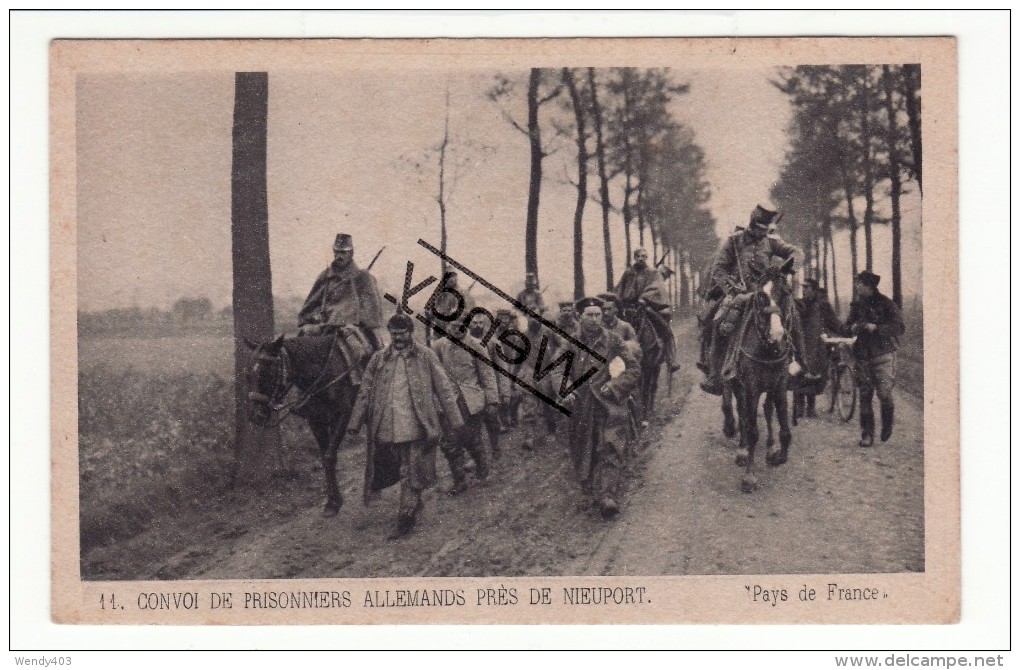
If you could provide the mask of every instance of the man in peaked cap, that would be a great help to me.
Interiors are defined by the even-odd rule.
[[[572,333],[576,330],[578,323],[578,315],[573,301],[562,301],[558,303],[558,313],[556,319],[557,325],[566,332]]]
[[[612,293],[604,293],[598,295],[598,299],[602,301],[603,305],[603,319],[602,323],[604,327],[620,336],[624,342],[637,342],[637,335],[632,325],[618,318],[619,301],[616,295]]]
[[[844,330],[858,338],[852,348],[856,365],[855,375],[860,392],[860,418],[861,436],[860,447],[873,446],[874,420],[872,397],[878,394],[882,422],[880,438],[884,442],[891,438],[894,416],[893,390],[895,383],[896,353],[898,349],[898,339],[905,331],[905,326],[899,309],[895,302],[878,291],[879,276],[867,270],[859,273],[855,281],[855,299],[851,304]]]
[[[716,315],[724,303],[729,306],[737,296],[752,290],[765,270],[769,268],[773,257],[789,260],[793,258],[792,273],[803,263],[804,255],[800,248],[785,242],[777,235],[770,235],[770,226],[776,225],[782,216],[779,212],[768,210],[758,205],[751,214],[747,228],[734,233],[723,242],[712,263],[706,295],[709,306],[702,321],[702,359],[697,365],[708,377],[701,385],[702,390],[720,396],[723,390],[722,367],[729,341],[716,328]]]
[[[299,333],[309,335],[326,334],[344,325],[359,326],[378,348],[382,341],[383,315],[380,296],[375,278],[366,270],[359,269],[353,259],[354,248],[351,234],[338,233],[333,244],[334,260],[317,278],[298,316]]]

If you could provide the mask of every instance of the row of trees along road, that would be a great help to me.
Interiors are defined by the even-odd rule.
[[[781,69],[775,86],[789,96],[794,112],[790,128],[791,142],[779,179],[771,194],[774,203],[786,213],[783,224],[784,236],[804,247],[813,275],[827,285],[831,276],[835,305],[839,309],[839,288],[836,279],[833,228],[849,230],[852,276],[856,276],[862,264],[859,255],[859,233],[864,230],[864,269],[873,269],[873,225],[891,225],[892,243],[892,298],[902,307],[900,203],[907,181],[914,181],[919,192],[922,188],[922,167],[920,90],[920,65],[899,65],[802,66]],[[876,214],[876,197],[889,197],[891,214],[887,219]]]
[[[671,109],[675,100],[688,92],[688,85],[674,82],[669,69],[608,68],[531,68],[526,79],[500,75],[486,95],[501,108],[505,120],[525,137],[530,145],[529,185],[524,224],[525,270],[540,278],[538,250],[538,215],[544,176],[544,158],[568,146],[577,154],[574,174],[566,177],[577,191],[573,225],[573,292],[575,299],[596,291],[586,287],[583,262],[584,212],[589,201],[600,208],[607,290],[614,286],[617,268],[625,267],[635,245],[650,246],[653,256],[675,271],[669,286],[677,305],[690,305],[701,269],[717,246],[715,223],[706,206],[709,195],[704,151],[695,144],[693,132],[674,117]],[[627,258],[614,262],[612,251],[612,219],[622,223]],[[511,110],[526,105],[526,122]],[[589,176],[597,181],[590,187]]]
[[[621,217],[628,261],[635,242],[643,246],[649,243],[655,260],[663,262],[675,272],[669,285],[675,304],[691,305],[701,269],[717,245],[714,220],[705,206],[709,197],[704,152],[695,144],[693,132],[672,116],[671,104],[689,88],[673,81],[667,69],[608,68],[532,68],[523,82],[501,75],[486,95],[504,110],[504,116],[530,143],[530,177],[524,229],[526,271],[540,276],[537,250],[538,214],[543,178],[543,159],[565,144],[574,146],[577,156],[575,179],[571,180],[577,190],[574,219],[574,294],[577,299],[587,294],[583,269],[583,217],[586,204],[592,199],[601,209],[607,290],[615,284],[610,218]],[[279,438],[277,431],[260,429],[249,422],[246,414],[248,387],[245,371],[250,355],[244,340],[265,341],[273,335],[272,285],[268,254],[268,216],[266,184],[267,73],[236,74],[233,137],[232,189],[233,299],[234,306],[237,474],[246,480],[268,465],[267,453]],[[450,153],[449,96],[447,91],[443,138],[431,153],[438,162],[438,194],[442,250],[446,252],[448,203],[459,163]],[[515,101],[526,104],[527,120],[521,124],[509,110]],[[589,194],[588,175],[593,172],[598,181],[597,195]],[[518,100],[523,87],[525,100]]]

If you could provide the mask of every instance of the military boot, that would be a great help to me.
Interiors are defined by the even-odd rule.
[[[484,446],[479,439],[473,442],[467,448],[469,453],[475,464],[475,476],[479,481],[483,481],[487,480],[489,473],[489,462],[488,455]]]
[[[881,414],[881,429],[880,438],[882,442],[886,442],[891,437],[894,421],[894,406],[892,402],[882,402],[880,406]]]
[[[874,421],[874,414],[868,410],[868,412],[862,411],[860,415],[861,437],[859,444],[862,447],[870,447],[873,445]]]
[[[465,465],[464,453],[462,449],[458,448],[454,445],[448,445],[445,441],[442,449],[448,463],[453,481],[453,485],[448,491],[449,496],[455,496],[459,495],[468,489],[470,485],[467,471]]]

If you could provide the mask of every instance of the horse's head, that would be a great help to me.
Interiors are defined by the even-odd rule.
[[[283,345],[284,336],[280,335],[276,339],[257,345],[251,342],[246,341],[252,352],[251,362],[247,372],[249,393],[249,419],[256,425],[265,426],[269,421],[277,405],[289,389]]]
[[[780,262],[775,260],[762,274],[757,295],[757,305],[768,318],[768,339],[773,344],[777,344],[782,341],[786,333],[781,314],[791,294],[790,289],[787,284],[787,278],[792,272],[793,258]]]

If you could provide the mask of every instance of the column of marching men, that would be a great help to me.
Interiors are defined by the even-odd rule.
[[[396,527],[391,540],[411,533],[424,507],[423,492],[437,483],[437,450],[445,457],[453,484],[445,492],[454,498],[487,481],[499,464],[511,431],[517,431],[513,446],[524,450],[557,449],[572,461],[581,489],[601,516],[609,520],[619,512],[618,498],[628,441],[635,437],[628,397],[636,391],[640,374],[640,352],[630,327],[614,318],[607,327],[605,306],[615,304],[615,296],[611,294],[562,304],[557,320],[559,328],[584,344],[588,351],[576,350],[575,370],[597,367],[599,371],[571,392],[561,403],[569,417],[496,371],[490,361],[500,361],[498,350],[504,346],[497,338],[481,341],[491,322],[484,314],[476,314],[463,334],[440,334],[430,348],[415,336],[416,319],[399,312],[387,321],[390,343],[373,355],[366,369],[347,431],[356,434],[364,424],[368,429],[368,457],[375,467],[399,467],[400,502]],[[551,398],[559,397],[560,378],[550,374],[537,383],[539,391]],[[501,308],[496,315],[501,327],[514,325],[518,315]],[[553,361],[566,345],[564,338],[555,337],[546,358]],[[510,370],[513,375],[534,365],[536,352]],[[610,365],[602,364],[592,352]]]
[[[381,305],[374,277],[354,264],[352,236],[339,233],[334,244],[335,261],[319,276],[298,318],[301,334],[315,335],[344,324],[357,324],[377,348],[367,365],[347,429],[352,434],[367,426],[366,501],[378,495],[378,489],[400,483],[400,506],[394,538],[411,533],[423,508],[422,491],[436,484],[436,450],[442,451],[454,482],[448,493],[456,497],[489,477],[508,431],[517,428],[523,450],[561,448],[571,461],[581,489],[602,519],[618,515],[620,480],[629,441],[635,439],[638,425],[633,408],[645,406],[638,398],[642,353],[635,328],[618,318],[621,304],[638,305],[661,347],[670,373],[677,370],[671,308],[661,268],[648,263],[648,252],[637,248],[615,291],[560,304],[551,329],[543,315],[548,312],[536,276],[529,273],[516,300],[519,312],[499,308],[493,316],[498,330],[520,327],[537,340],[549,340],[544,361],[552,361],[568,347],[574,354],[573,370],[598,369],[592,377],[565,380],[576,387],[563,398],[560,375],[534,375],[534,387],[526,390],[511,377],[536,368],[542,347],[530,347],[526,359],[501,372],[493,366],[517,358],[500,338],[491,337],[493,317],[484,312],[451,331],[436,328],[434,347],[414,337],[415,319],[400,310],[386,322],[390,343],[383,346]],[[877,290],[880,278],[868,270],[855,277],[855,297],[845,324],[839,322],[815,281],[809,278],[791,324],[793,349],[790,374],[812,383],[823,378],[825,354],[818,345],[823,332],[854,336],[855,373],[861,393],[861,447],[872,447],[875,424],[871,398],[879,396],[882,442],[893,434],[896,351],[905,327],[896,304]],[[718,396],[732,371],[722,364],[737,341],[723,328],[735,305],[744,304],[760,273],[778,258],[791,276],[803,262],[802,250],[783,241],[773,230],[782,215],[757,206],[746,227],[739,227],[721,246],[709,269],[699,366],[707,375],[701,389]],[[457,272],[447,272],[443,280],[452,291],[441,292],[432,308],[442,314],[471,314],[475,303],[467,291],[457,289]],[[796,409],[809,416],[814,415],[813,396]],[[558,409],[537,396],[560,400]]]
[[[560,399],[559,410],[520,386],[510,377],[534,368],[539,347],[532,347],[528,358],[507,370],[511,375],[499,373],[489,361],[501,361],[500,348],[505,346],[497,337],[481,342],[491,325],[489,317],[480,312],[463,328],[430,332],[431,347],[414,331],[423,325],[400,310],[386,321],[389,343],[376,351],[367,364],[347,428],[351,436],[367,428],[366,503],[379,495],[372,482],[381,488],[400,483],[399,510],[392,540],[412,532],[424,508],[423,492],[437,484],[437,451],[443,454],[453,481],[446,494],[456,497],[489,479],[512,431],[517,430],[514,445],[526,451],[557,448],[572,464],[582,492],[602,519],[611,519],[620,511],[619,494],[629,441],[636,438],[636,422],[631,409],[640,405],[629,398],[639,387],[641,352],[632,327],[617,318],[617,294],[608,293],[559,304],[555,333],[534,318],[547,312],[536,278],[529,274],[517,299],[523,310],[498,309],[495,316],[499,328],[522,326],[530,333],[549,336],[545,361],[555,360],[573,339],[574,370],[598,369],[562,399],[560,375],[548,374],[535,382],[535,389],[547,398]],[[344,323],[359,323],[358,316],[347,313],[368,302],[375,312],[374,277],[353,264],[353,240],[342,233],[333,245],[337,261],[320,276],[302,312],[301,329],[316,334],[329,326],[335,314],[344,314]],[[462,313],[469,314],[474,305],[466,291],[460,291]],[[457,273],[446,273],[446,286],[457,288]],[[441,314],[456,309],[439,301],[434,307]]]

